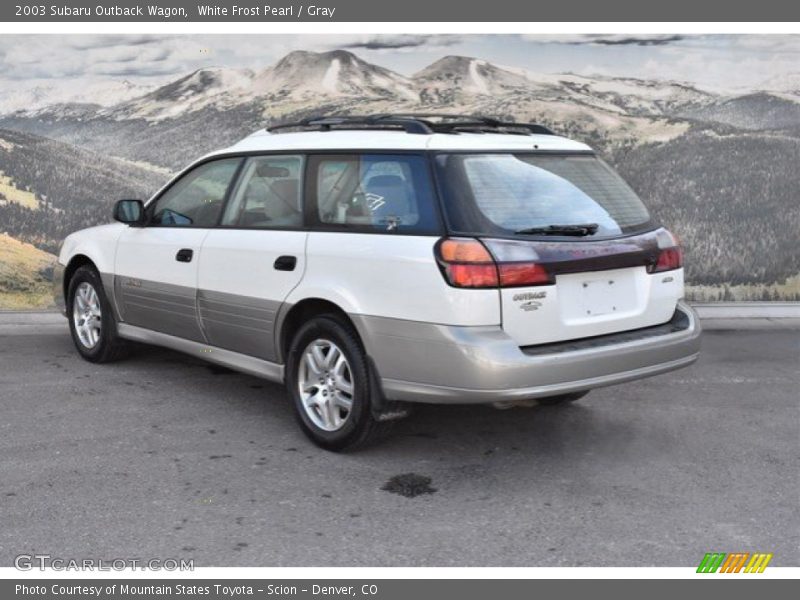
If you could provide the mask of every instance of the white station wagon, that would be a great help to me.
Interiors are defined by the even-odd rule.
[[[127,339],[163,346],[286,385],[302,429],[317,444],[332,451],[350,448],[377,437],[413,403],[556,404],[574,400],[596,388],[650,376],[688,365],[698,358],[701,330],[695,313],[683,301],[682,253],[674,237],[657,223],[629,186],[586,145],[560,137],[540,125],[501,122],[490,118],[434,115],[380,115],[363,117],[321,117],[259,131],[230,148],[207,155],[184,170],[148,201],[120,200],[113,209],[116,222],[70,234],[60,252],[56,283],[78,352],[87,360],[101,363],[121,357]]]

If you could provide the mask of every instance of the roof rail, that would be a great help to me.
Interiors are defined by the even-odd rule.
[[[302,129],[320,131],[351,129],[400,129],[413,134],[452,133],[466,132],[477,133],[494,133],[555,135],[553,131],[539,124],[510,122],[483,116],[435,113],[387,113],[381,114],[354,116],[314,116],[299,121],[271,126],[266,129],[270,132],[278,132],[288,129]]]
[[[429,134],[434,133],[426,124],[416,119],[401,117],[395,118],[390,115],[366,115],[364,116],[322,116],[310,117],[297,122],[286,123],[268,127],[267,130],[272,133],[287,129],[309,129],[319,131],[328,131],[335,129],[402,129],[408,133],[417,134]]]
[[[443,113],[393,113],[377,116],[414,119],[427,124],[436,133],[449,133],[462,131],[496,133],[517,133],[551,135],[556,135],[549,127],[534,123],[523,123],[511,121],[503,121],[495,118],[476,115],[470,115]]]

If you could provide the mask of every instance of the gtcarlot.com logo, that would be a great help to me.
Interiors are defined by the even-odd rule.
[[[112,559],[84,558],[64,558],[54,557],[48,554],[22,554],[15,557],[14,564],[15,568],[22,571],[38,570],[71,571],[110,571],[139,570],[194,571],[194,559],[175,559],[171,558],[163,559],[116,558]]]
[[[770,553],[706,553],[696,571],[698,573],[763,573],[774,555]]]

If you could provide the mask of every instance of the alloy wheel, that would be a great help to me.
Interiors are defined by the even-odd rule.
[[[340,348],[328,339],[316,339],[307,345],[303,352],[298,371],[298,388],[305,413],[314,425],[322,430],[330,432],[339,430],[345,425],[352,411],[354,388],[352,373],[349,362]]]
[[[101,337],[102,315],[100,300],[95,288],[89,283],[84,281],[80,283],[75,291],[73,302],[73,322],[75,331],[81,344],[88,349],[94,348],[99,342]]]

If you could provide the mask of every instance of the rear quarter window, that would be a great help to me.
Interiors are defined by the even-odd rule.
[[[441,229],[436,206],[436,201],[427,157],[420,155],[360,154],[309,156],[307,187],[313,213],[313,221],[321,228],[354,231],[417,234],[439,234]]]

